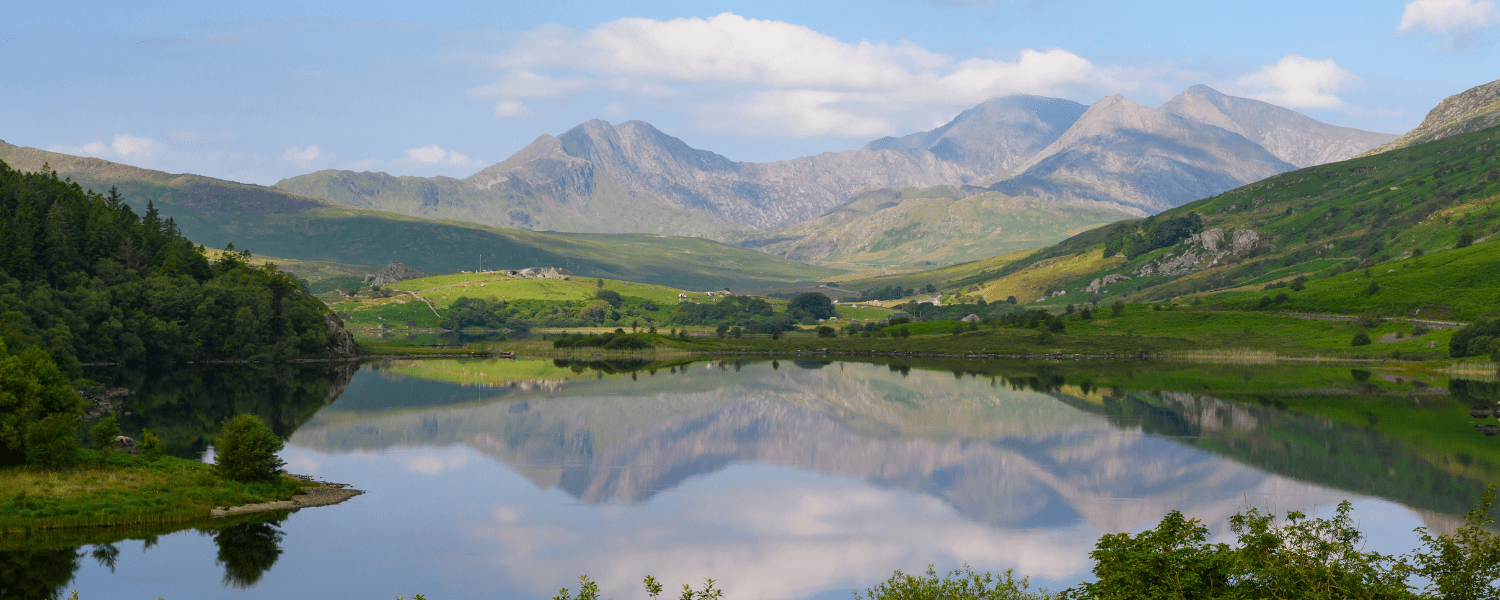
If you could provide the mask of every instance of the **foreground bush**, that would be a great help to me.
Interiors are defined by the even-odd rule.
[[[215,445],[215,460],[221,477],[243,483],[277,481],[284,463],[276,454],[283,448],[283,443],[266,424],[254,415],[242,414],[224,422],[222,435]]]
[[[1492,484],[1455,533],[1435,535],[1420,527],[1423,548],[1409,555],[1393,556],[1362,550],[1367,537],[1356,529],[1350,502],[1342,502],[1331,519],[1312,518],[1293,510],[1281,521],[1256,509],[1230,517],[1230,527],[1237,537],[1235,544],[1207,544],[1209,530],[1199,521],[1172,510],[1155,528],[1134,535],[1123,533],[1102,536],[1091,555],[1095,580],[1053,595],[1044,590],[1032,591],[1026,578],[1017,579],[1009,569],[1000,575],[973,572],[968,566],[940,577],[930,564],[923,575],[910,575],[897,570],[889,579],[865,591],[867,600],[1079,600],[1432,599],[1459,600],[1500,599],[1500,540],[1485,528],[1494,521],[1488,515],[1497,493]],[[599,586],[583,577],[576,597],[566,587],[552,600],[599,600]],[[684,585],[681,600],[717,600],[722,592],[710,580],[701,592]],[[645,578],[648,595],[655,598],[662,588],[652,577]],[[1409,585],[1413,575],[1427,582],[1421,590]]]

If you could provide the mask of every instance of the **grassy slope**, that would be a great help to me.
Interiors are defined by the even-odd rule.
[[[869,290],[893,285],[904,288],[920,288],[930,283],[944,289],[949,289],[963,286],[968,281],[982,281],[990,274],[1013,262],[1029,255],[1035,250],[1021,250],[983,259],[928,270],[888,275],[882,275],[842,281],[839,286],[848,289]]]
[[[222,479],[216,475],[213,466],[187,459],[165,457],[151,464],[133,455],[111,452],[105,464],[60,472],[36,471],[14,468],[0,469],[0,532],[37,528],[96,526],[113,526],[193,520],[207,518],[213,508],[289,499],[302,488],[295,480],[286,479],[274,484],[242,484]],[[98,451],[82,450],[81,455],[91,462]]]
[[[961,198],[951,186],[922,189],[884,189],[865,192],[820,217],[788,227],[743,234],[737,240],[776,255],[806,262],[852,269],[965,262],[1047,245],[1101,224],[1132,217],[1113,208],[1069,205],[1005,196],[991,191]]]
[[[693,289],[744,288],[824,279],[841,271],[800,264],[702,239],[651,235],[565,234],[493,228],[462,222],[436,221],[370,210],[355,209],[274,189],[190,175],[175,175],[90,159],[0,144],[0,159],[21,170],[39,170],[45,163],[88,188],[105,190],[114,185],[140,211],[149,199],[190,238],[205,246],[220,248],[231,242],[239,249],[291,259],[378,266],[397,261],[432,274],[486,268],[560,267],[581,275],[657,283]]]
[[[351,315],[347,325],[353,328],[377,327],[382,323],[398,327],[409,322],[420,328],[436,328],[452,303],[461,297],[495,300],[543,300],[553,302],[581,301],[592,298],[597,290],[598,278],[576,278],[561,280],[514,278],[492,273],[457,273],[403,281],[386,287],[397,292],[388,298],[373,298],[366,294],[351,298],[331,294],[324,299],[334,311]],[[650,300],[665,308],[679,303],[678,294],[686,294],[696,302],[712,302],[702,292],[620,280],[604,279],[604,289],[614,291],[624,296]],[[842,318],[875,319],[887,317],[891,311],[883,308],[841,306],[836,309]],[[766,299],[780,311],[786,300]],[[589,329],[573,327],[568,330]]]
[[[1474,315],[1491,309],[1500,280],[1466,281],[1454,278],[1451,284],[1437,285],[1451,268],[1483,273],[1483,250],[1472,251],[1472,262],[1459,263],[1438,256],[1454,244],[1461,228],[1479,232],[1481,239],[1500,228],[1500,127],[1453,137],[1375,156],[1293,171],[1163,213],[1164,218],[1194,212],[1204,215],[1207,228],[1254,229],[1271,242],[1268,251],[1251,257],[1228,257],[1218,266],[1177,278],[1155,276],[1109,286],[1102,301],[1154,301],[1310,275],[1324,275],[1352,261],[1378,266],[1383,273],[1418,249],[1428,253],[1403,281],[1426,282],[1410,293],[1376,297],[1349,307],[1321,301],[1316,305],[1334,310],[1378,309],[1389,314],[1409,313],[1419,299],[1440,313]],[[1116,272],[1133,276],[1140,266],[1182,248],[1161,249],[1129,261],[1116,257],[1084,268],[1046,274],[1028,272],[1051,259],[1062,263],[1099,255],[1111,227],[1103,227],[1042,249],[1003,269],[998,277],[984,284],[987,298],[1003,295],[998,290],[1030,289],[1040,279],[1073,295],[1044,301],[1044,307],[1080,302],[1081,289],[1097,277]],[[1461,280],[1465,293],[1453,293]]]

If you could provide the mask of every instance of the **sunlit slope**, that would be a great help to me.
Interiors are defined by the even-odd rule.
[[[841,271],[805,265],[701,239],[642,234],[565,234],[485,227],[466,222],[438,221],[343,206],[274,189],[191,175],[174,175],[91,158],[82,158],[0,143],[0,159],[22,170],[36,171],[47,165],[86,188],[103,191],[114,185],[139,212],[150,200],[165,217],[172,217],[186,236],[203,245],[220,249],[233,242],[238,249],[291,259],[376,266],[398,261],[431,274],[484,269],[553,266],[586,276],[650,282],[691,289],[745,288],[824,279]]]
[[[1492,309],[1500,298],[1500,277],[1474,279],[1469,276],[1500,268],[1500,254],[1488,242],[1500,226],[1500,128],[1492,128],[1372,156],[1290,172],[1144,219],[1094,229],[1015,261],[983,285],[988,297],[1002,295],[1001,290],[1034,290],[1056,294],[1049,301],[1060,304],[1088,301],[1152,301],[1238,289],[1260,289],[1269,283],[1287,283],[1299,276],[1315,279],[1340,272],[1359,271],[1328,280],[1327,286],[1369,285],[1369,278],[1397,277],[1405,292],[1356,298],[1352,293],[1323,293],[1324,283],[1309,284],[1306,292],[1288,289],[1290,306],[1341,312],[1375,310],[1389,315],[1406,314],[1428,304],[1434,313],[1471,317]],[[1461,239],[1474,244],[1473,249],[1451,250]],[[1069,263],[1085,267],[1047,274]],[[1201,225],[1189,228],[1193,214],[1201,216]],[[1105,284],[1102,279],[1110,275],[1127,278]],[[1017,297],[1036,300],[1040,293]]]
[[[799,261],[853,269],[961,263],[1044,246],[1105,223],[1136,217],[1142,214],[1099,202],[1060,202],[1008,196],[979,189],[945,186],[922,189],[884,189],[864,192],[822,216],[784,228],[740,234],[737,244]]]

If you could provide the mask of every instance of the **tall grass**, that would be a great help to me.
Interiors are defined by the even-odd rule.
[[[288,499],[300,492],[305,483],[287,479],[271,483],[242,484],[218,477],[214,466],[169,456],[150,462],[127,454],[80,449],[80,461],[85,467],[62,471],[46,471],[20,467],[0,469],[0,534],[55,528],[88,527],[111,527],[176,522],[206,518],[214,508]]]

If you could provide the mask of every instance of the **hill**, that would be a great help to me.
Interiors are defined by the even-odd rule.
[[[1092,201],[1052,202],[1026,197],[1012,197],[978,188],[944,186],[925,189],[885,189],[863,192],[822,216],[787,227],[758,231],[728,238],[739,245],[797,261],[854,269],[908,265],[925,265],[962,263],[1054,243],[1088,228],[1142,215],[1139,211],[1126,211],[1112,204]]]
[[[1144,219],[1118,223],[1086,232],[1010,264],[981,286],[983,296],[991,301],[1015,294],[1022,302],[1046,301],[1051,304],[1124,301],[1161,301],[1195,295],[1240,304],[1228,292],[1273,296],[1280,291],[1261,292],[1265,286],[1287,286],[1286,308],[1346,312],[1372,311],[1383,315],[1470,319],[1488,312],[1500,301],[1500,283],[1478,275],[1500,267],[1500,258],[1488,241],[1500,227],[1500,164],[1493,149],[1500,147],[1500,126],[1379,154],[1283,174]],[[1356,283],[1366,296],[1358,299],[1346,292]],[[1385,293],[1394,286],[1408,291]],[[1381,286],[1370,292],[1372,279]]]
[[[497,228],[462,222],[433,220],[345,206],[276,189],[192,175],[176,175],[100,160],[19,147],[0,142],[0,159],[21,171],[39,171],[45,164],[85,188],[105,190],[116,186],[126,202],[141,211],[151,202],[164,218],[172,218],[183,235],[199,244],[220,248],[232,243],[241,249],[291,259],[361,265],[383,265],[397,261],[432,274],[467,270],[555,266],[579,275],[658,283],[691,289],[741,288],[820,280],[840,271],[800,264],[702,239],[653,235],[566,234]]]
[[[1369,151],[1366,155],[1376,154],[1434,140],[1453,135],[1481,130],[1500,124],[1500,79],[1471,89],[1462,93],[1446,98],[1430,111],[1419,126],[1391,142]]]

